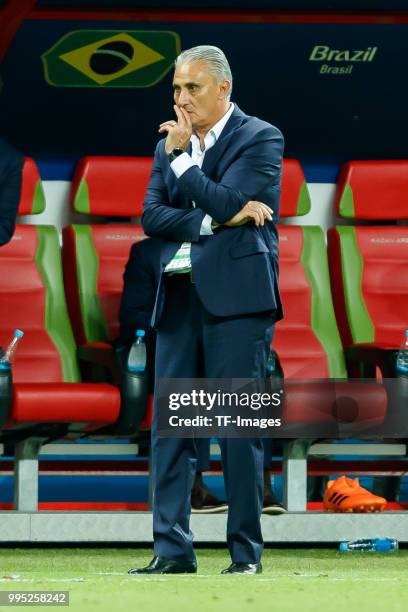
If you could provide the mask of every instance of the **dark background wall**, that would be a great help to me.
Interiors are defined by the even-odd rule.
[[[156,12],[150,19],[145,12],[113,13],[109,19],[95,11],[81,19],[81,13],[65,11],[49,14],[35,10],[23,20],[5,56],[0,70],[4,81],[4,90],[0,100],[0,129],[3,136],[44,164],[50,177],[58,162],[57,174],[68,176],[76,160],[83,154],[151,155],[157,142],[157,123],[172,116],[171,65],[177,51],[175,42],[165,53],[159,81],[141,87],[148,69],[140,69],[131,76],[114,78],[108,83],[97,84],[59,58],[60,53],[80,48],[92,40],[100,43],[117,34],[129,33],[154,50],[159,50],[155,32],[169,32],[183,49],[202,43],[221,46],[229,58],[234,76],[233,100],[247,113],[257,115],[278,126],[286,137],[286,155],[300,158],[309,173],[308,180],[334,180],[340,163],[351,158],[402,158],[408,156],[408,135],[406,113],[408,106],[407,69],[408,47],[408,20],[402,15],[340,14],[328,11],[302,22],[295,13],[280,20],[275,13],[235,15],[230,21],[228,12],[209,11],[196,17],[191,11],[174,12],[171,17]],[[279,7],[285,4],[295,8],[336,6],[336,2],[258,2],[252,5],[261,8],[268,4]],[[117,2],[71,1],[70,6],[110,8]],[[51,56],[56,45],[52,76],[60,83],[51,83],[43,56]],[[67,6],[62,0],[40,0],[36,6],[46,7]],[[182,7],[186,2],[156,1],[149,5]],[[240,7],[249,3],[225,1],[217,5]],[[133,7],[147,3],[121,1],[119,5]],[[403,2],[388,3],[387,7],[402,7]],[[86,31],[82,40],[71,33]],[[196,2],[194,6],[210,6],[211,2]],[[381,8],[386,3],[371,3]],[[368,3],[348,3],[360,6]]]
[[[120,7],[131,8],[164,8],[175,9],[179,8],[190,10],[195,8],[240,9],[257,9],[296,10],[300,11],[307,10],[326,10],[330,9],[354,11],[358,10],[371,11],[383,10],[381,11],[403,10],[407,9],[407,0],[401,0],[273,0],[255,0],[251,2],[247,0],[38,0],[38,6],[47,7],[62,7],[66,8],[79,7],[116,8]]]

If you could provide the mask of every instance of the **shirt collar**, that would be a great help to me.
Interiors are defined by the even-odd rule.
[[[225,114],[207,133],[204,139],[205,148],[204,151],[213,146],[220,136],[222,131],[234,110],[234,103],[231,102],[228,110]],[[199,140],[195,134],[192,134],[191,140],[193,145],[199,148]]]
[[[212,132],[215,139],[215,142],[220,137],[221,133],[232,113],[234,109],[234,104],[230,102],[230,107],[223,117],[211,128],[210,133]]]

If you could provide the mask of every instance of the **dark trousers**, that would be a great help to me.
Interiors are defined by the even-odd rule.
[[[158,326],[156,353],[156,382],[163,378],[195,378],[199,377],[218,378],[264,378],[266,373],[266,364],[274,329],[273,321],[270,312],[238,317],[215,317],[206,311],[200,301],[188,273],[166,277],[164,311]],[[196,471],[197,451],[196,441],[191,438],[162,438],[157,436],[156,415],[153,420],[152,432],[153,526],[155,555],[190,560],[195,558],[192,541],[193,537],[189,527],[191,489]],[[252,563],[259,562],[263,548],[260,520],[263,495],[263,447],[260,439],[239,438],[219,439],[221,450],[228,505],[227,541],[233,562]]]
[[[211,440],[208,438],[201,438],[196,440],[197,454],[197,464],[196,466],[197,472],[204,472],[210,470],[210,444]]]

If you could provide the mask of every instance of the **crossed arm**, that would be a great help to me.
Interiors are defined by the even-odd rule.
[[[199,240],[201,224],[205,214],[209,214],[218,225],[237,226],[252,220],[258,225],[263,225],[265,221],[271,220],[273,211],[265,204],[254,200],[257,194],[262,192],[271,183],[277,182],[282,155],[283,141],[281,133],[271,126],[265,128],[255,136],[242,153],[228,168],[219,183],[208,178],[198,166],[190,167],[178,180],[178,187],[186,196],[195,201],[196,209],[177,209],[170,204],[159,160],[159,148],[164,143],[159,143],[155,156],[152,174],[146,197],[142,222],[146,235],[158,235],[170,240],[195,242]]]

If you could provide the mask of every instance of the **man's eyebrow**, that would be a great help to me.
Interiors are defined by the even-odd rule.
[[[188,87],[192,86],[196,86],[196,87],[200,86],[200,84],[196,82],[188,82],[184,85]],[[178,83],[173,83],[173,88],[178,87],[180,87],[180,84]]]

